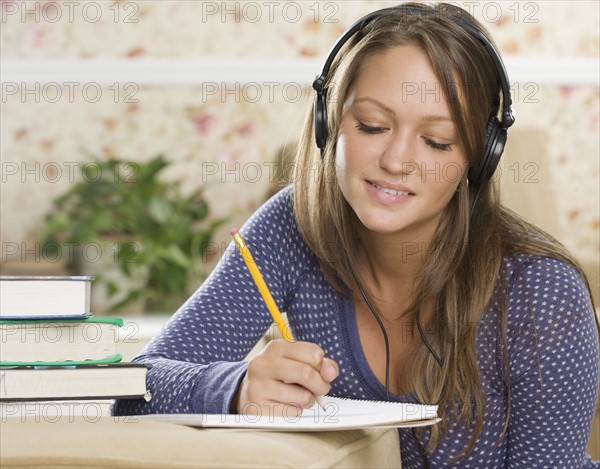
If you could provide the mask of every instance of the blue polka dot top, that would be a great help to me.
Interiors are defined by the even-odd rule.
[[[452,461],[468,443],[470,431],[458,422],[449,421],[449,431],[429,457],[431,468],[600,468],[600,462],[593,463],[586,452],[599,386],[599,345],[593,310],[583,281],[572,266],[549,258],[521,255],[505,259],[508,317],[508,354],[511,388],[510,420],[507,436],[498,444],[507,412],[507,394],[502,377],[502,346],[497,324],[498,298],[493,298],[483,316],[478,329],[478,361],[486,403],[484,427],[473,451],[459,462]],[[211,275],[171,318],[160,332],[134,361],[153,364],[148,375],[148,387],[152,394],[151,401],[119,400],[113,410],[116,415],[159,413],[228,413],[232,399],[246,370],[244,358],[272,323],[271,317],[235,245],[231,243]],[[339,365],[340,375],[332,384],[330,395],[372,400],[386,400],[386,391],[369,366],[361,346],[352,299],[339,294],[325,280],[314,257],[304,242],[294,219],[291,188],[286,188],[263,205],[240,230],[251,250],[280,310],[286,311],[296,339],[316,343]],[[421,468],[423,463],[409,430],[400,430],[402,466],[406,469]],[[414,395],[400,396],[391,394],[394,401],[416,402]],[[419,437],[424,445],[430,432],[426,431]]]

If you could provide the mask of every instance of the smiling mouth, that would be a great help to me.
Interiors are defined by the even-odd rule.
[[[400,191],[388,188],[383,187],[375,183],[369,181],[372,186],[381,191],[388,194],[398,196],[402,196],[415,195],[410,192],[406,191]]]

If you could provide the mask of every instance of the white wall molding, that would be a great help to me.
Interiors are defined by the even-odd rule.
[[[0,79],[1,83],[65,83],[69,82],[106,84],[134,82],[139,85],[198,85],[202,83],[256,83],[264,85],[271,83],[296,83],[308,86],[321,69],[323,59],[209,59],[197,60],[175,59],[27,59],[8,58],[0,61],[1,72]],[[600,85],[600,60],[596,58],[533,57],[505,56],[505,64],[512,83],[521,85],[528,83],[559,85]]]

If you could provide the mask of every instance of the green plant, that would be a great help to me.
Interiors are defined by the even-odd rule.
[[[116,310],[137,301],[143,300],[148,311],[170,311],[177,307],[188,293],[188,286],[194,279],[202,277],[200,266],[216,229],[225,220],[207,221],[209,207],[200,189],[188,195],[183,195],[177,183],[164,181],[159,177],[169,162],[161,155],[146,163],[134,163],[118,159],[106,160],[95,158],[91,164],[82,166],[83,179],[54,201],[54,210],[47,218],[41,236],[40,246],[47,255],[64,246],[83,246],[93,243],[112,247],[104,252],[128,279],[144,275],[147,280],[143,286],[129,290],[123,299],[112,306]],[[108,293],[113,298],[125,287],[100,276],[96,281],[105,283]],[[67,268],[74,273],[81,269],[80,258],[70,259]]]

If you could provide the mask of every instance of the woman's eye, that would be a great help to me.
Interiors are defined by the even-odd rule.
[[[452,151],[452,145],[450,144],[444,144],[440,143],[428,138],[425,139],[426,144],[433,148],[437,150],[444,151]]]
[[[382,133],[385,129],[386,128],[375,126],[369,126],[359,121],[358,121],[356,125],[356,128],[360,131],[371,134],[377,134]]]

